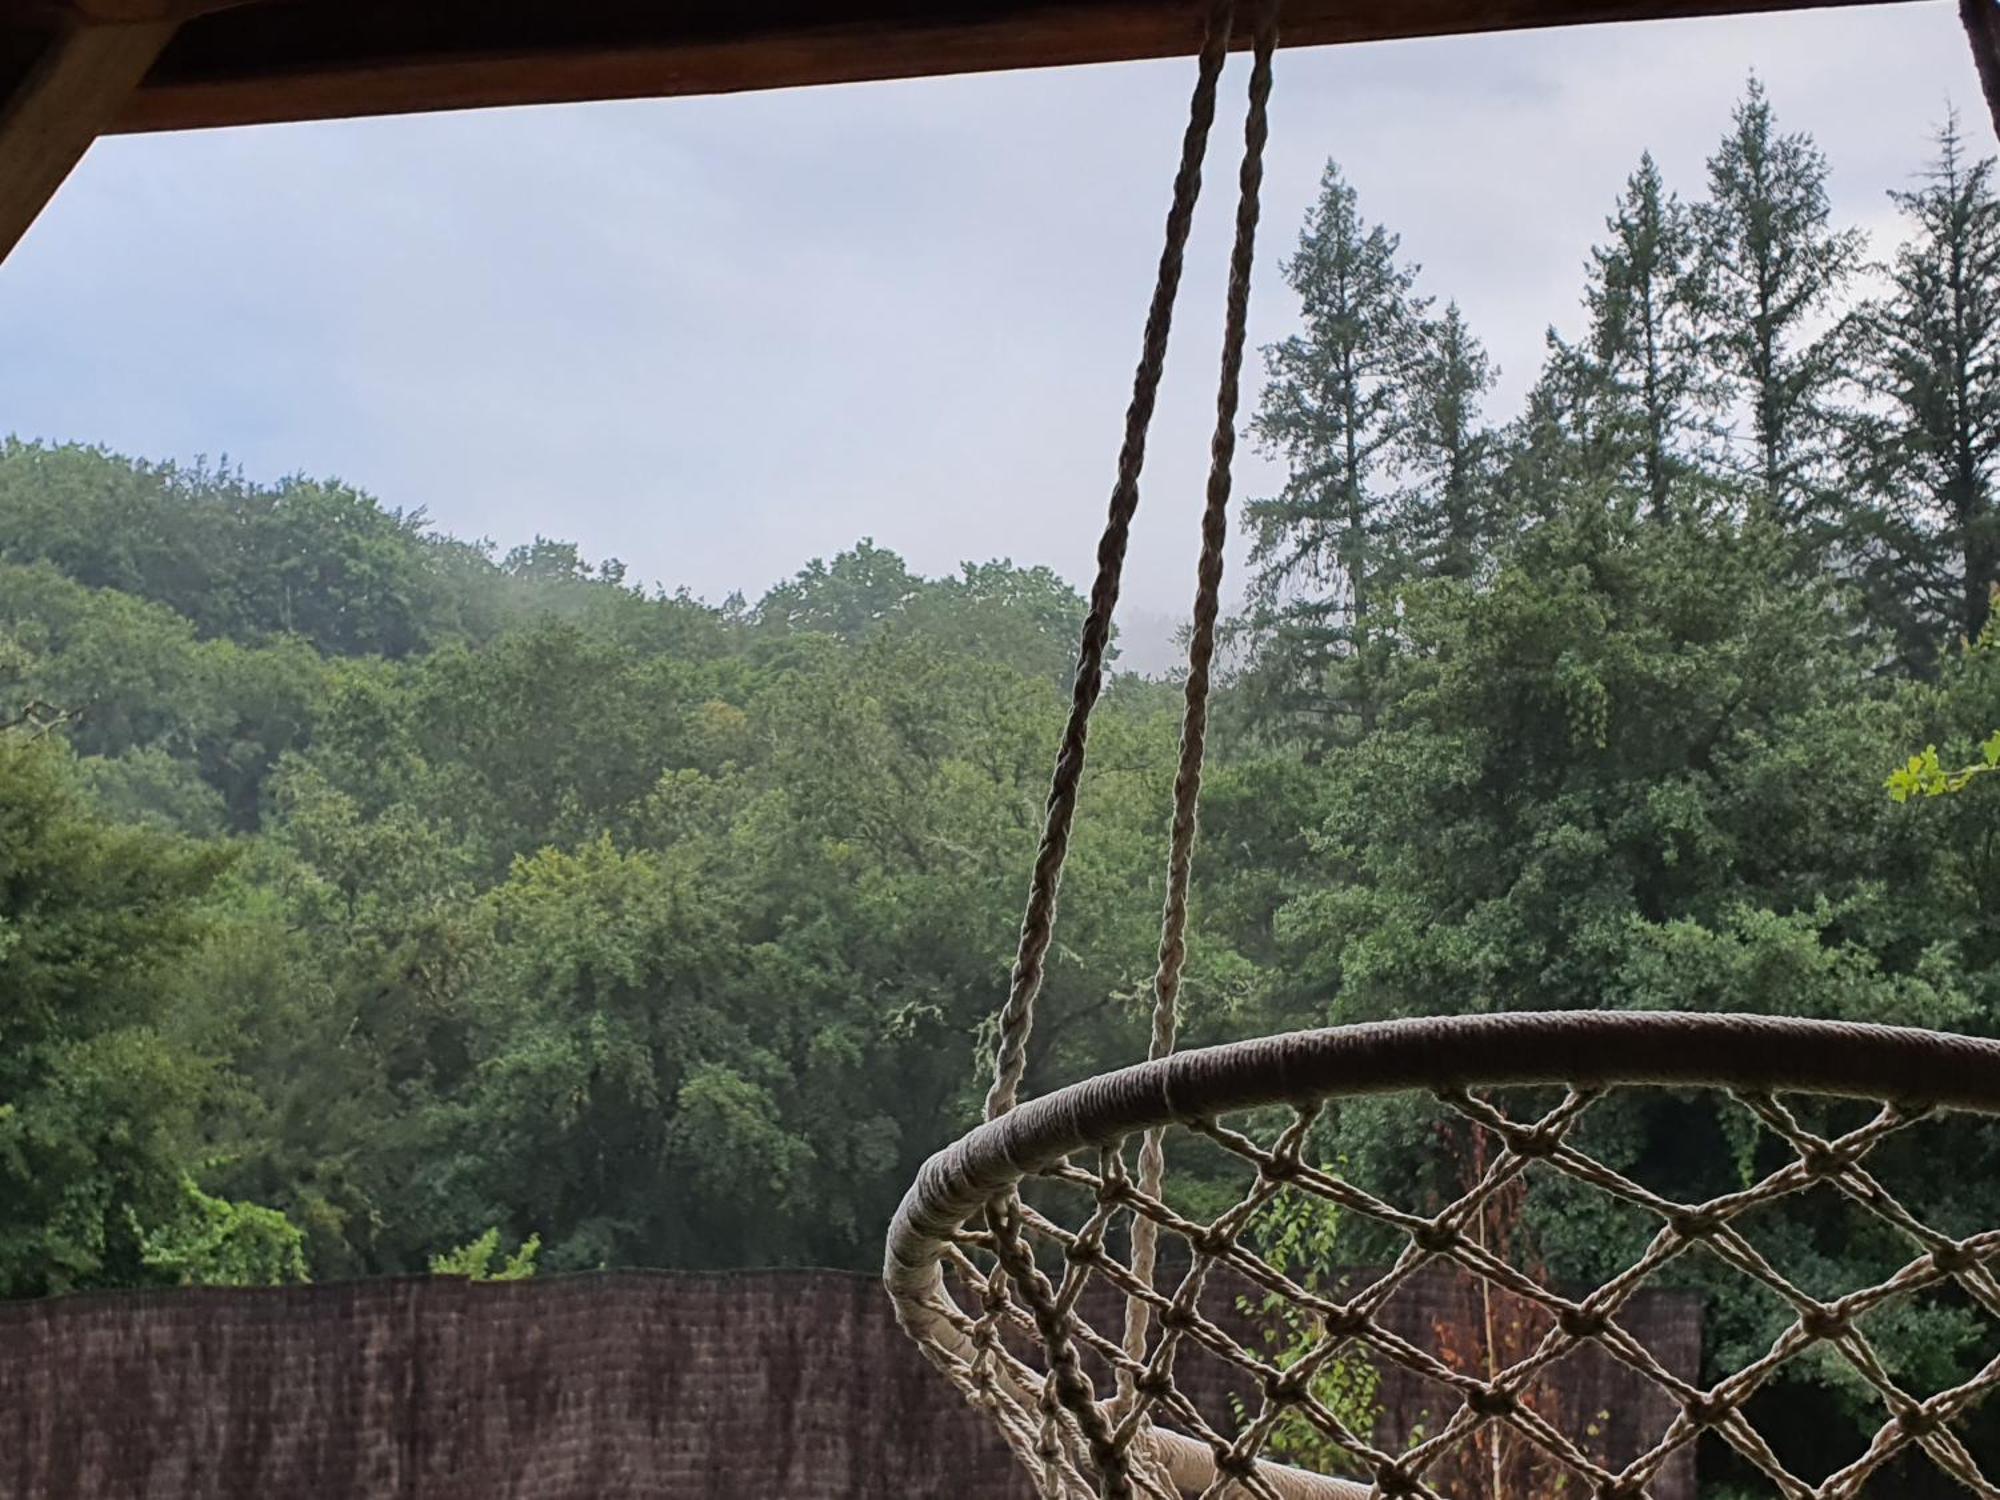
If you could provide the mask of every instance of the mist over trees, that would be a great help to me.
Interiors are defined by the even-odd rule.
[[[988,1018],[1002,995],[1083,601],[1051,571],[991,561],[928,579],[868,539],[747,601],[658,593],[552,539],[500,552],[328,479],[274,483],[15,438],[0,465],[0,1298],[102,1287],[417,1272],[469,1245],[556,1271],[612,1266],[876,1265],[885,1221],[919,1163],[977,1115]],[[1478,332],[1331,164],[1284,271],[1297,329],[1270,348],[1252,436],[1284,465],[1283,486],[1243,505],[1250,571],[1209,776],[1184,1003],[1189,1044],[1387,1016],[1524,1008],[1745,1009],[2000,1033],[1999,805],[1986,791],[1897,805],[1882,780],[1916,748],[1969,762],[2000,720],[2000,653],[1988,617],[2000,566],[2000,209],[1989,161],[1947,120],[1895,202],[1902,239],[1871,248],[1830,213],[1827,160],[1751,83],[1697,183],[1670,184],[1648,155],[1616,191],[1524,410],[1503,420]],[[1142,1057],[1180,701],[1174,684],[1121,674],[1105,693],[1028,1080],[1037,1091]],[[1607,1107],[1589,1146],[1616,1166],[1643,1158],[1691,1193],[1727,1191],[1751,1148],[1686,1099]],[[2000,1222],[2000,1133],[1968,1122],[1955,1158],[1894,1163],[1921,1209],[1960,1232]],[[1319,1144],[1360,1179],[1448,1187],[1452,1164],[1384,1107],[1333,1112]],[[1886,1360],[1924,1390],[1975,1369],[1992,1338],[1965,1310],[1937,1306],[1871,1332]],[[1849,1440],[1873,1397],[1816,1365],[1772,1393],[1780,1447]],[[1604,1276],[1632,1257],[1644,1226],[1548,1213],[1526,1227],[1554,1274]],[[1791,1314],[1694,1265],[1718,1357],[1763,1348]],[[1888,1274],[1899,1250],[1799,1214],[1781,1253],[1849,1280]]]

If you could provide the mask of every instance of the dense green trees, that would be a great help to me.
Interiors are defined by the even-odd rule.
[[[1051,572],[991,562],[929,581],[871,543],[807,569],[751,608],[645,594],[546,538],[497,560],[391,519],[349,528],[390,548],[373,569],[323,570],[297,591],[290,630],[171,592],[182,536],[245,513],[312,553],[331,491],[294,482],[260,493],[227,476],[176,474],[84,450],[13,444],[0,585],[0,721],[24,779],[0,800],[22,820],[50,805],[52,864],[98,879],[113,847],[160,866],[142,882],[162,908],[118,944],[131,975],[93,959],[92,988],[72,1011],[14,985],[25,1018],[57,1014],[90,1046],[132,1049],[124,1090],[148,1121],[138,1162],[105,1163],[75,1144],[77,1187],[17,1148],[18,1172],[99,1216],[72,1226],[61,1203],[10,1217],[13,1291],[203,1276],[194,1263],[283,1266],[243,1250],[265,1204],[297,1227],[315,1276],[407,1269],[496,1229],[512,1244],[542,1235],[544,1267],[866,1261],[904,1180],[975,1098],[977,1036],[998,992],[1082,601]],[[1158,901],[1152,845],[1172,772],[1173,694],[1122,678],[1108,696],[1092,792],[1104,809],[1079,849],[1066,947],[1051,976],[1063,1013],[1038,1044],[1039,1077],[1088,1068],[1132,1045]],[[94,557],[40,484],[152,517],[151,541]],[[43,1088],[84,1086],[83,1051],[1,1094],[24,1141],[51,1139]],[[394,654],[361,615],[420,599],[422,648]],[[10,1058],[28,1067],[26,1019],[8,1019]],[[1206,971],[1240,991],[1244,976],[1218,954]],[[308,635],[303,622],[337,618],[345,635]]]
[[[884,1222],[917,1164],[976,1113],[986,1025],[1002,991],[1083,601],[1054,573],[993,561],[929,579],[869,540],[746,603],[650,592],[548,537],[507,552],[446,538],[340,484],[144,465],[90,449],[8,441],[0,472],[0,1297],[100,1285],[491,1268],[507,1246],[549,1271],[608,1265],[873,1264]],[[1415,270],[1333,167],[1286,270],[1301,326],[1273,347],[1255,431],[1286,472],[1279,491],[1245,504],[1252,564],[1208,787],[1185,1000],[1193,1042],[1377,1016],[1534,1006],[1774,1010],[2000,1032],[2000,804],[1977,782],[1956,798],[1891,801],[1880,777],[1925,744],[1910,790],[1976,761],[2000,717],[1995,480],[2000,444],[2000,217],[1987,164],[1946,127],[1872,298],[1849,301],[1860,245],[1829,216],[1825,162],[1752,85],[1692,202],[1642,158],[1588,257],[1578,337],[1557,336],[1524,413],[1500,427],[1483,412],[1495,371],[1460,308],[1420,295]],[[1114,675],[1102,703],[1029,1079],[1043,1088],[1142,1054],[1179,702],[1173,685]],[[1719,1115],[1673,1101],[1606,1113],[1597,1149],[1718,1191],[1752,1152]],[[1362,1173],[1448,1190],[1445,1138],[1373,1105],[1334,1114],[1322,1145]],[[1909,1161],[1928,1209],[2000,1220],[2000,1143],[1970,1131],[1953,1162]],[[1555,1213],[1530,1224],[1542,1264],[1596,1274],[1631,1249],[1629,1223]],[[1854,1393],[1820,1370],[1774,1394],[1788,1441],[1853,1427]],[[1933,1316],[1883,1330],[1885,1358],[1936,1376],[1974,1357],[1963,1322]],[[1880,1271],[1884,1246],[1806,1218],[1783,1249],[1831,1275]],[[1772,1311],[1712,1284],[1711,1348],[1740,1351],[1769,1336]]]
[[[16,731],[0,735],[0,1204],[0,1296],[24,1296],[144,1278],[142,1223],[169,1218],[178,1206],[190,1122],[213,1088],[213,1059],[177,1032],[167,981],[171,968],[202,940],[199,900],[228,860],[227,852],[146,828],[113,824],[95,811],[68,775],[67,753],[57,741]]]
[[[422,516],[387,511],[367,496],[339,483],[292,479],[266,490],[225,471],[133,465],[107,471],[99,455],[80,448],[43,448],[11,438],[0,449],[0,556],[17,563],[47,562],[81,585],[121,591],[173,609],[203,635],[240,639],[293,634],[330,653],[378,652],[396,658],[432,642],[443,625],[435,571],[425,566]]]

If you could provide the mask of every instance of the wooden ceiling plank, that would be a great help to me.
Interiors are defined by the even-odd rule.
[[[264,0],[191,21],[111,128],[144,131],[613,98],[661,97],[1168,56],[1191,52],[1199,41],[1201,0],[850,0],[839,6],[795,0],[740,0],[725,6],[636,4],[631,0],[428,0]],[[1284,36],[1288,45],[1310,45],[1549,26],[1801,8],[1866,0],[1288,0]]]
[[[104,127],[116,117],[173,34],[176,24],[170,20],[117,24],[74,24],[51,29],[42,42],[37,56],[0,104],[0,260],[8,255]]]

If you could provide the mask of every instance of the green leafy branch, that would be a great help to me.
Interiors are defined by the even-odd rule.
[[[513,1281],[529,1279],[535,1275],[541,1242],[539,1233],[531,1234],[513,1254],[503,1256],[500,1249],[500,1231],[497,1225],[466,1244],[431,1257],[428,1268],[433,1275],[462,1277],[475,1281]]]
[[[1347,1341],[1329,1352],[1324,1321],[1274,1293],[1259,1299],[1238,1297],[1238,1311],[1263,1321],[1262,1336],[1274,1364],[1283,1371],[1310,1360],[1315,1367],[1309,1383],[1314,1399],[1353,1432],[1370,1435],[1382,1415],[1377,1398],[1381,1376],[1358,1347]],[[1340,1211],[1333,1203],[1287,1189],[1278,1195],[1255,1217],[1248,1236],[1262,1255],[1281,1274],[1294,1275],[1307,1289],[1317,1291],[1337,1262]],[[1354,1457],[1293,1408],[1286,1409],[1269,1432],[1267,1447],[1273,1455],[1325,1474],[1352,1469]],[[1240,1422],[1249,1418],[1248,1407],[1233,1393],[1231,1399]]]
[[[181,1176],[181,1201],[177,1215],[169,1222],[153,1228],[142,1226],[128,1208],[127,1215],[138,1235],[143,1263],[183,1285],[270,1286],[308,1283],[303,1232],[275,1208],[212,1196],[202,1191],[190,1176]]]
[[[1982,762],[1949,771],[1941,764],[1936,745],[1927,746],[1923,754],[1911,756],[1905,765],[1892,771],[1885,784],[1892,800],[1900,804],[1917,797],[1933,797],[1958,793],[1976,778],[2000,770],[2000,731],[1995,731],[1981,746]]]

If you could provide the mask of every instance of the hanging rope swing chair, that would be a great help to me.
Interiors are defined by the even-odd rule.
[[[1895,1464],[1924,1459],[1975,1495],[2000,1499],[1954,1424],[2000,1383],[2000,1357],[1960,1384],[1922,1396],[1904,1390],[1862,1326],[1869,1315],[1922,1294],[1948,1295],[2000,1321],[2000,1231],[1948,1235],[1918,1220],[1869,1170],[1883,1142],[1950,1111],[2000,1115],[2000,1043],[1906,1029],[1742,1015],[1518,1013],[1347,1026],[1176,1054],[1177,1013],[1277,15],[1274,0],[1256,10],[1222,359],[1193,617],[1148,1062],[1021,1104],[1018,1098],[1156,396],[1235,7],[1212,4],[1059,752],[999,1036],[985,1123],[927,1162],[899,1208],[886,1247],[885,1278],[903,1328],[970,1401],[988,1412],[1046,1499],[1249,1495],[1271,1500],[1455,1499],[1449,1464],[1470,1445],[1501,1436],[1565,1479],[1520,1492],[1628,1500],[1650,1495],[1678,1453],[1710,1433],[1788,1500],[1844,1500]],[[1724,1091],[1783,1163],[1723,1195],[1686,1203],[1654,1192],[1583,1148],[1577,1127],[1608,1091],[1647,1088]],[[1397,1205],[1307,1157],[1312,1124],[1348,1099],[1424,1093],[1477,1144],[1462,1191],[1428,1212]],[[1791,1321],[1764,1351],[1706,1387],[1667,1367],[1620,1320],[1640,1290],[1697,1250],[1780,1300]],[[1589,1291],[1557,1287],[1479,1230],[1491,1204],[1530,1185],[1599,1197],[1653,1226],[1639,1255]],[[1884,1418],[1863,1451],[1814,1483],[1797,1477],[1754,1425],[1745,1407],[1791,1361],[1831,1352],[1879,1400]],[[1747,1237],[1738,1221],[1807,1192],[1835,1194],[1908,1251],[1892,1275],[1833,1297],[1788,1278]],[[1472,1367],[1392,1331],[1383,1313],[1396,1293],[1425,1271],[1447,1271],[1537,1312],[1537,1333],[1519,1352]],[[1533,1395],[1561,1359],[1587,1346],[1666,1394],[1672,1416],[1616,1468],[1587,1441],[1586,1422]],[[1400,1244],[1382,1267],[1333,1292],[1252,1247],[1255,1219],[1284,1192],[1308,1195]],[[1392,1452],[1323,1398],[1321,1375],[1351,1356],[1426,1381],[1446,1399]],[[1176,1210],[1161,1190],[1168,1133],[1238,1167],[1248,1184],[1230,1208],[1203,1221]],[[1311,1334],[1284,1359],[1230,1322],[1214,1288],[1226,1278],[1291,1313]],[[1176,1384],[1177,1363],[1189,1351],[1229,1369],[1249,1396],[1231,1425]],[[1281,1424],[1303,1425],[1338,1453],[1351,1478],[1309,1472],[1269,1452]],[[1824,1099],[1874,1101],[1879,1108],[1844,1130],[1820,1127]],[[1509,1112],[1491,1091],[1532,1086],[1539,1103]],[[1101,1329],[1085,1313],[1110,1298],[1123,1310]]]

